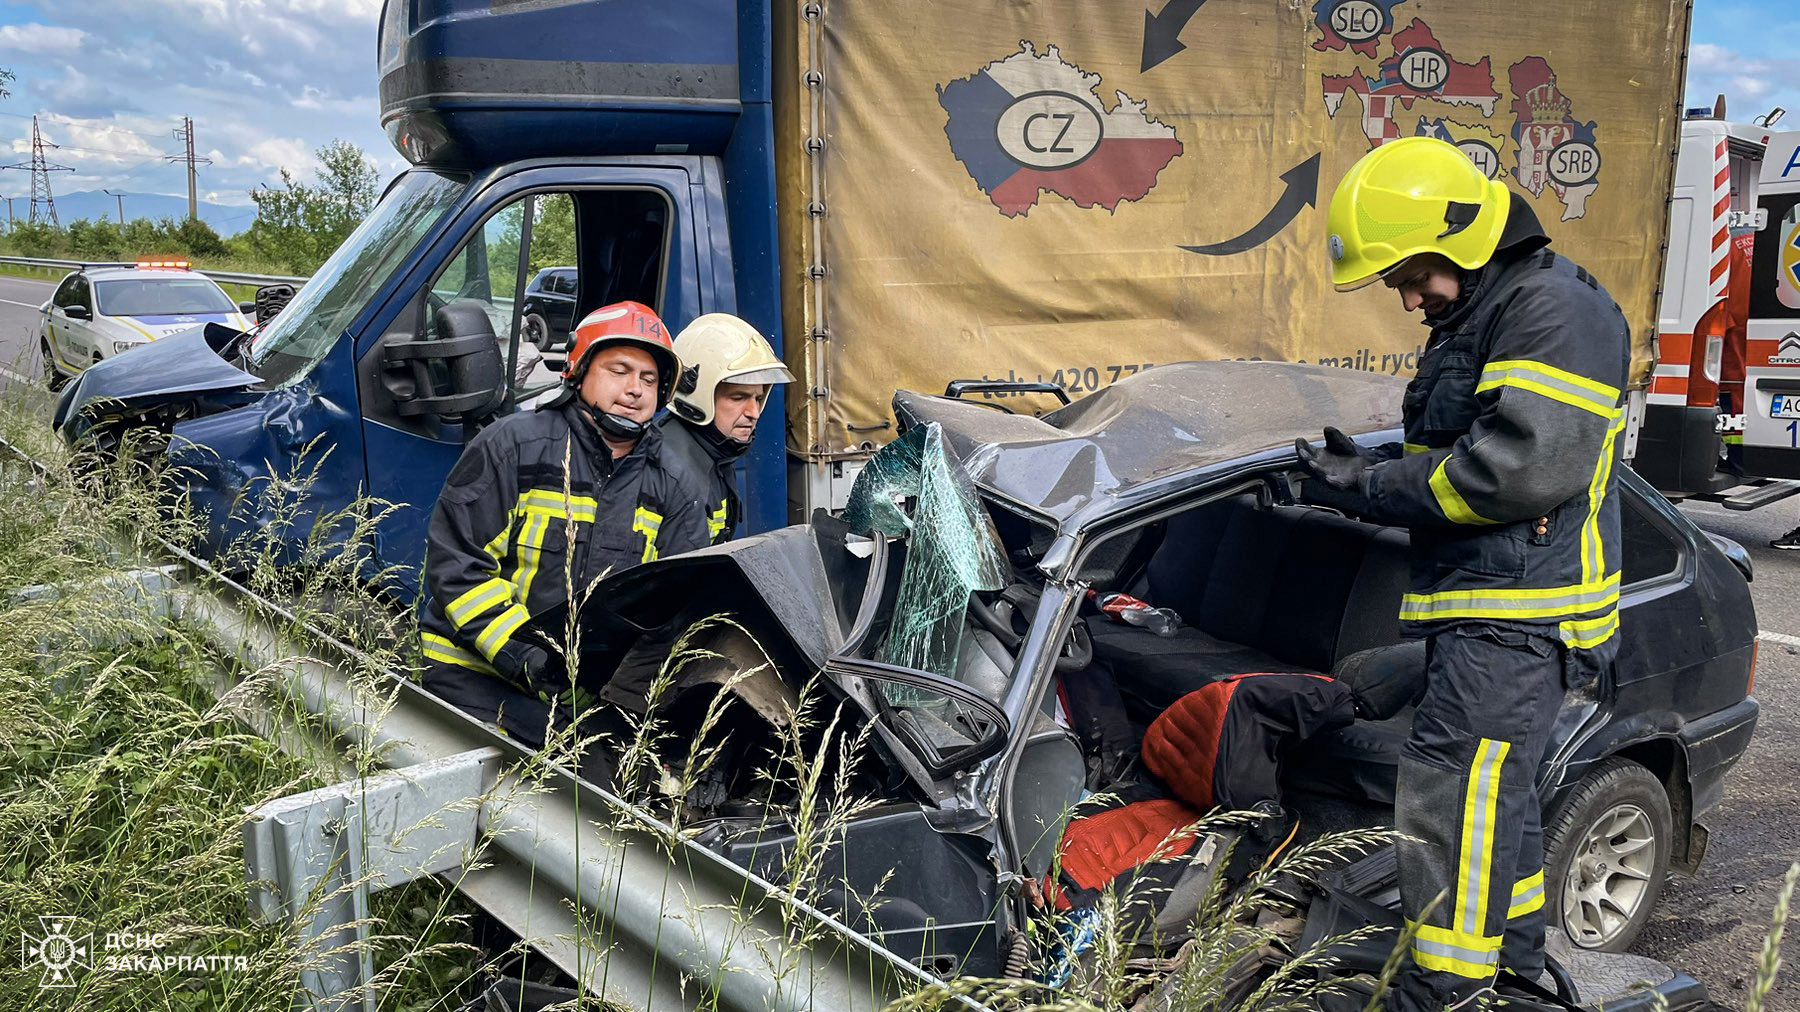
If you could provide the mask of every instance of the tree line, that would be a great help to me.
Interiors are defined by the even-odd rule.
[[[378,170],[359,147],[348,141],[336,140],[315,150],[316,168],[312,182],[301,182],[289,169],[282,168],[280,186],[261,186],[249,193],[258,213],[248,229],[232,237],[222,237],[205,221],[137,218],[120,225],[103,216],[97,220],[79,219],[59,228],[45,223],[19,223],[0,240],[0,247],[7,255],[91,261],[129,261],[140,257],[173,256],[189,259],[200,265],[257,273],[310,275],[371,211],[378,195]]]

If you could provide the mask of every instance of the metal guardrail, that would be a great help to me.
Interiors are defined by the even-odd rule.
[[[280,283],[291,284],[298,287],[308,282],[309,277],[262,275],[194,268],[196,273],[201,273],[219,282],[260,286]],[[37,258],[0,256],[0,264],[70,270],[86,267],[136,267],[136,262],[111,262],[77,261]]]
[[[389,675],[386,700],[374,699],[348,668],[367,670],[375,661],[279,604],[254,593],[179,546],[161,542],[176,571],[145,585],[149,605],[194,625],[247,671],[279,671],[279,692],[249,718],[260,734],[284,746],[318,739],[281,716],[293,705],[318,718],[333,747],[375,756],[389,770],[302,795],[272,801],[253,811],[243,830],[252,915],[260,919],[295,918],[316,954],[303,978],[302,1007],[339,1012],[371,1004],[366,953],[346,944],[367,932],[368,893],[436,873],[594,994],[644,1012],[693,1008],[698,994],[717,994],[717,1007],[745,1012],[872,1011],[938,980],[844,922],[711,850],[696,845],[650,813],[555,766],[521,777],[531,753],[406,679]],[[0,453],[41,472],[43,465],[0,437]],[[810,947],[789,941],[801,925],[825,929]],[[306,644],[293,642],[283,628],[306,633]]]

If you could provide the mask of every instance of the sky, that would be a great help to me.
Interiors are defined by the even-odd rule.
[[[245,207],[243,225],[251,220],[248,190],[277,182],[283,167],[306,179],[315,149],[337,137],[354,142],[374,159],[384,178],[404,167],[379,129],[375,53],[378,0],[0,0],[0,64],[17,75],[9,97],[0,100],[0,143],[18,163],[30,160],[31,115],[37,114],[46,140],[62,146],[47,153],[52,161],[73,169],[51,176],[56,192],[107,189],[186,196],[184,168],[164,160],[183,149],[172,133],[187,115],[195,120],[196,153],[213,161],[199,172],[200,199]],[[1792,0],[1694,0],[1687,106],[1710,105],[1715,94],[1726,94],[1729,118],[1743,122],[1779,104],[1793,111],[1782,126],[1800,131],[1800,3]],[[0,170],[0,196],[29,195],[29,181],[24,171]]]

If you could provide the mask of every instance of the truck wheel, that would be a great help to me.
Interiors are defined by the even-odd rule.
[[[55,367],[50,346],[47,338],[40,336],[40,343],[46,384],[51,391],[59,391],[67,384],[68,379]]]
[[[527,314],[522,321],[523,334],[526,340],[541,350],[548,350],[551,339],[547,322],[540,314]]]
[[[1674,839],[1671,808],[1664,785],[1642,765],[1615,756],[1593,768],[1547,819],[1544,837],[1547,923],[1561,926],[1578,948],[1610,952],[1624,952],[1649,922],[1666,877]]]

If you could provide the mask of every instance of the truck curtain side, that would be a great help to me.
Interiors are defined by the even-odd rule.
[[[889,402],[895,387],[940,392],[949,378],[1051,380],[1079,396],[1150,365],[1198,358],[1307,361],[1410,377],[1425,334],[1404,324],[1384,289],[1339,295],[1327,284],[1323,209],[1337,178],[1373,145],[1423,133],[1450,140],[1532,204],[1559,248],[1592,271],[1625,308],[1636,341],[1633,380],[1648,382],[1687,32],[1685,1],[1645,0],[1594,7],[1545,4],[1418,5],[1400,0],[1317,0],[1299,5],[1213,0],[1189,15],[1143,18],[1136,9],[1061,0],[993,6],[926,0],[900,5],[811,0],[775,3],[776,118],[787,357],[806,382],[790,394],[788,448],[816,491],[831,488],[830,470],[894,434]],[[1037,403],[1017,395],[999,402],[1023,409]]]

